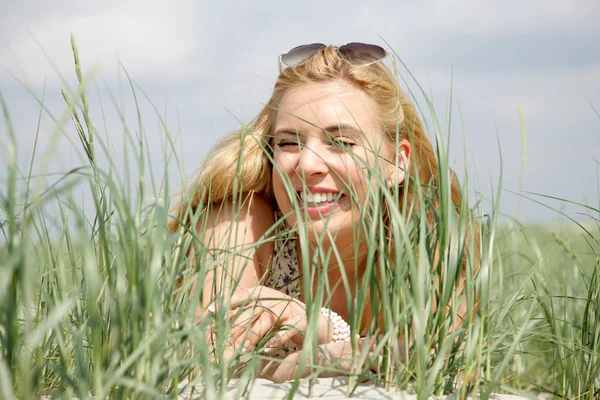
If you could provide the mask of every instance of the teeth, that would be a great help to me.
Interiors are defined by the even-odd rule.
[[[301,191],[300,195],[303,201],[306,202],[320,203],[323,202],[330,202],[334,200],[338,195],[338,193],[331,192],[325,193],[309,193],[311,192],[303,193]]]

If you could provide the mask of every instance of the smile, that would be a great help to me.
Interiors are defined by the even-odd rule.
[[[318,218],[330,212],[336,207],[345,204],[347,196],[340,192],[319,192],[315,193],[307,192],[298,192],[301,208],[310,216],[314,218]]]
[[[300,198],[303,203],[313,203],[318,205],[324,203],[330,203],[338,199],[339,193],[335,192],[323,192],[319,193],[301,192],[299,194]]]

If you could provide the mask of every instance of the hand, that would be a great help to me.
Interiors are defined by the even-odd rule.
[[[275,333],[266,346],[270,348],[277,348],[292,339],[295,343],[301,343],[308,324],[305,305],[300,301],[274,289],[263,286],[259,286],[248,289],[237,289],[233,294],[230,301],[231,307],[229,311],[229,317],[235,322],[229,333],[230,335],[229,342],[236,348],[242,347],[245,352],[254,348],[266,336],[270,333]],[[318,343],[328,343],[331,339],[331,327],[328,319],[319,314],[319,330]],[[214,313],[214,306],[210,305],[207,310]],[[283,325],[286,329],[277,330],[277,325]]]
[[[363,370],[367,365],[372,372],[377,372],[380,359],[379,354],[374,354],[378,343],[382,340],[381,336],[371,336],[370,339],[364,338],[359,338],[357,342],[357,346],[354,350],[351,342],[344,342],[328,343],[320,345],[320,349],[316,352],[317,358],[312,365],[305,365],[300,377],[306,377],[314,374],[314,367],[318,366],[323,368],[318,377],[333,377]],[[270,359],[262,361],[261,373],[261,377],[269,379],[275,382],[284,382],[294,379],[298,376],[299,358],[302,354],[298,352],[287,355],[284,360],[274,360]],[[404,360],[402,352],[402,341],[398,340],[398,347],[400,360]]]
[[[330,363],[341,370],[349,372],[363,369],[367,364],[372,372],[377,372],[379,367],[381,353],[375,353],[377,346],[384,338],[381,334],[377,336],[371,336],[369,339],[362,337],[357,340],[357,346],[356,351],[353,351],[351,342],[345,342],[331,343],[321,346],[325,355]],[[403,341],[398,339],[396,344],[398,352],[396,359],[405,362]]]

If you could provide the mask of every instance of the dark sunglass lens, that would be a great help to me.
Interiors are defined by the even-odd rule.
[[[386,57],[387,53],[382,47],[375,45],[356,42],[352,42],[342,46],[340,46],[338,50],[341,56],[347,61],[354,65],[362,65],[374,63]]]
[[[321,49],[327,47],[323,44],[317,43],[310,44],[298,46],[292,49],[285,54],[281,58],[281,62],[287,66],[292,67],[300,63],[308,58],[314,54]]]

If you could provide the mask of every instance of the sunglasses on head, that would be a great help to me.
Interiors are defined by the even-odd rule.
[[[361,66],[366,66],[383,60],[388,54],[382,47],[376,45],[357,42],[352,42],[336,47],[336,48],[341,57],[352,65]],[[286,53],[279,55],[279,63],[288,67],[293,67],[302,63],[318,52],[318,51],[327,47],[324,43],[313,43],[311,44],[301,45],[293,48]]]

